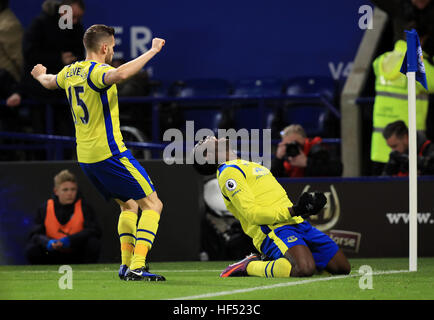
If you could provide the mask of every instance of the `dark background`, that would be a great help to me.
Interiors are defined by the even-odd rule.
[[[96,211],[103,230],[101,262],[120,262],[117,226],[119,211],[118,205],[114,201],[106,202],[89,182],[76,162],[67,161],[63,162],[0,163],[0,248],[0,264],[26,264],[23,250],[27,235],[37,209],[52,193],[53,184],[52,177],[66,167],[76,174],[81,192]],[[408,225],[402,221],[391,224],[386,213],[408,213],[408,181],[404,178],[372,178],[280,179],[290,198],[294,201],[307,186],[312,190],[330,192],[331,185],[335,188],[340,207],[340,218],[331,229],[360,233],[361,237],[359,253],[347,252],[350,257],[408,257]],[[140,163],[145,167],[154,183],[158,194],[164,203],[164,207],[156,240],[150,255],[151,261],[190,261],[199,259],[200,243],[200,222],[204,212],[202,179],[189,165],[167,165],[162,161],[148,161]],[[432,214],[427,224],[419,224],[418,232],[419,256],[434,256],[434,215]],[[432,194],[434,187],[434,177],[421,177],[418,188],[419,194],[418,211],[422,213],[431,213],[434,206]],[[336,199],[331,199],[330,206],[336,208]],[[318,221],[311,221],[315,226]]]
[[[19,264],[26,263],[23,250],[29,229],[32,225],[37,208],[52,195],[54,175],[64,169],[68,169],[76,175],[80,190],[89,204],[93,206],[96,212],[103,231],[102,242],[101,262],[115,262],[120,261],[120,246],[117,231],[117,222],[120,211],[117,203],[113,200],[106,202],[84,175],[76,162],[67,161],[61,162],[4,163],[0,164],[0,228],[0,264]],[[157,237],[153,249],[150,253],[150,258],[154,261],[185,261],[198,259],[200,241],[199,228],[202,196],[201,179],[190,166],[173,165],[169,166],[160,161],[149,161],[143,164],[154,183],[159,197],[163,202],[164,206]]]
[[[114,50],[128,60],[144,52],[130,49],[138,46],[134,44],[134,28],[145,28],[149,34],[140,31],[135,38],[149,40],[146,46],[148,50],[153,36],[167,39],[163,52],[152,60],[151,68],[155,78],[172,81],[193,78],[222,78],[231,80],[249,77],[287,77],[307,75],[325,75],[345,79],[348,73],[364,31],[359,28],[359,6],[373,4],[364,0],[343,1],[339,0],[323,1],[284,1],[240,0],[236,1],[224,0],[213,2],[197,0],[181,1],[146,1],[86,0],[86,11],[83,17],[84,28],[99,23],[117,27],[116,38],[120,40]],[[28,26],[33,18],[39,14],[43,0],[10,1],[10,6],[24,27]]]

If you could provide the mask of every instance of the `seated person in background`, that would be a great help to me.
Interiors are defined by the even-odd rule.
[[[400,176],[407,176],[409,168],[408,147],[409,149],[408,129],[404,121],[398,120],[387,125],[383,132],[383,135],[386,140],[387,144],[392,150],[390,154],[389,159],[383,171],[383,175]],[[434,144],[425,137],[424,133],[419,131],[417,134],[417,162],[418,174],[423,175],[430,175],[434,174]]]
[[[284,129],[281,134],[283,139],[278,145],[275,158],[273,159],[270,170],[275,177],[304,177],[327,176],[340,176],[342,173],[342,165],[340,161],[332,159],[328,150],[324,149],[321,145],[322,140],[319,136],[312,139],[308,138],[302,126],[297,124],[292,124]]]
[[[75,176],[67,170],[63,170],[54,177],[54,196],[50,199],[38,210],[35,221],[35,225],[32,229],[26,249],[26,254],[28,261],[32,264],[57,264],[80,263],[90,263],[97,262],[99,257],[101,232],[92,208],[84,202],[78,191],[78,187]]]

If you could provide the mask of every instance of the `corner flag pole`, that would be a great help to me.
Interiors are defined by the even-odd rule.
[[[418,198],[417,185],[417,144],[416,121],[416,80],[419,82],[427,89],[427,84],[422,54],[422,50],[416,30],[406,31],[407,50],[401,70],[401,72],[407,74],[408,84],[408,105],[409,157],[409,271],[417,271],[417,231],[418,226],[417,215],[417,202]]]
[[[409,271],[417,271],[417,198],[418,194],[417,189],[417,151],[416,147],[417,143],[416,132],[416,91],[415,72],[407,72],[408,84],[408,112],[409,142]]]

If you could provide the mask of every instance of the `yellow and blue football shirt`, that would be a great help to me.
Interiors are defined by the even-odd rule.
[[[75,125],[77,148],[77,155],[79,163],[95,163],[121,153],[127,150],[124,144],[120,129],[117,89],[115,84],[107,86],[104,81],[105,74],[114,67],[108,65],[89,60],[74,63],[66,66],[57,74],[56,79],[57,84],[60,88],[65,90],[71,109],[72,115]]]
[[[285,191],[268,169],[256,163],[238,159],[236,160],[228,161],[218,167],[217,177],[219,184],[227,209],[239,220],[243,230],[246,234],[252,238],[254,246],[261,252],[261,245],[265,238],[273,236],[273,230],[285,225],[291,225],[303,223],[304,219],[298,216],[292,217],[289,212],[289,208],[293,206]]]

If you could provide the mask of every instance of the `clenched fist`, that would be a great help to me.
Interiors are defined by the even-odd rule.
[[[315,192],[304,192],[299,198],[297,204],[292,207],[294,212],[295,216],[299,216],[303,218],[306,218],[312,215],[315,215],[319,213],[321,209],[323,209],[327,202],[327,200],[325,196],[322,192],[318,192],[314,191]]]
[[[47,68],[45,67],[41,64],[38,64],[34,66],[31,72],[31,75],[36,79],[41,75],[42,75],[46,74]]]
[[[156,50],[156,52],[159,52],[165,44],[165,40],[160,38],[154,38],[152,41],[152,49]]]

